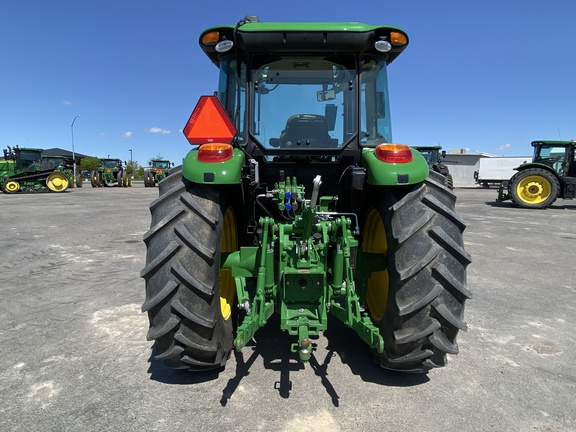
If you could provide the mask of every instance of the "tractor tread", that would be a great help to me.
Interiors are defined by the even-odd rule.
[[[208,301],[212,299],[214,293],[212,287],[197,279],[190,273],[187,270],[180,261],[174,261],[171,266],[172,271],[175,276],[187,287],[195,291],[204,298]]]
[[[165,335],[176,327],[181,321],[175,316],[171,316],[169,320],[160,325],[156,327],[151,327],[147,334],[147,339],[152,340],[157,339]]]
[[[172,292],[177,288],[178,288],[178,284],[174,280],[169,280],[161,290],[155,295],[146,300],[142,306],[142,312],[146,312],[157,306],[161,302],[168,297],[169,297]]]
[[[209,329],[213,329],[215,325],[215,319],[207,319],[198,315],[193,313],[181,303],[180,299],[174,299],[171,303],[172,308],[177,312],[184,318],[189,320],[201,326]]]
[[[202,242],[195,237],[190,230],[186,228],[183,224],[178,224],[175,229],[175,232],[178,236],[189,248],[194,250],[200,256],[204,259],[208,265],[212,265],[214,263],[215,255],[215,250],[202,244]]]
[[[145,279],[150,278],[156,271],[160,267],[170,260],[171,257],[175,255],[178,250],[180,249],[180,245],[175,241],[171,241],[166,248],[149,263],[146,266],[141,272],[140,275]]]
[[[173,358],[180,355],[184,350],[184,347],[177,345],[172,344],[168,349],[161,353],[154,356],[155,360],[165,360]]]
[[[404,344],[416,341],[434,332],[440,328],[441,324],[436,320],[432,320],[425,328],[418,330],[413,329],[415,328],[404,328],[395,332],[394,335],[397,343]]]

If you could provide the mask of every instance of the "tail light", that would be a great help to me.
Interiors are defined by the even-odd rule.
[[[376,155],[381,161],[389,163],[408,163],[413,160],[412,151],[410,147],[406,145],[402,144],[381,144],[376,147]]]
[[[232,145],[223,143],[208,143],[200,146],[198,150],[198,161],[203,162],[223,162],[228,160],[232,157],[233,153],[233,149]]]

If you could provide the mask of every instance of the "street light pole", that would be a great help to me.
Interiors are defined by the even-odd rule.
[[[130,165],[133,171],[131,175],[133,176],[134,174],[133,158],[132,155],[132,149],[129,149],[130,155],[131,153],[130,161]]]
[[[72,146],[73,166],[73,171],[74,185],[77,186],[77,178],[76,167],[77,167],[76,163],[74,145],[74,138],[73,129],[75,121],[81,115],[77,115],[73,120],[71,126],[71,138]]]

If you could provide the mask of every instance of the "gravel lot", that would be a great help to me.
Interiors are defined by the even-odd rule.
[[[468,223],[464,242],[473,259],[467,277],[475,298],[467,303],[468,332],[459,334],[460,355],[450,357],[449,366],[425,375],[404,375],[375,368],[361,340],[336,320],[320,339],[313,359],[306,367],[292,358],[289,339],[273,322],[256,334],[257,343],[232,356],[224,372],[197,375],[186,372],[167,370],[150,359],[151,343],[146,341],[147,317],[139,311],[144,298],[144,281],[138,277],[146,256],[142,237],[149,225],[148,205],[157,195],[157,189],[136,184],[131,188],[80,188],[62,194],[0,195],[0,291],[3,297],[0,312],[0,430],[5,431],[146,431],[150,430],[255,431],[568,431],[576,431],[576,374],[573,362],[576,351],[576,202],[559,200],[553,208],[543,211],[515,208],[509,203],[495,204],[496,189],[457,189],[459,211]]]

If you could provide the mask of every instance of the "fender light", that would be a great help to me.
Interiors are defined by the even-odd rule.
[[[376,155],[381,161],[389,163],[407,163],[412,161],[413,159],[411,148],[409,146],[402,144],[381,144],[376,147]]]
[[[233,149],[232,145],[224,143],[208,143],[200,146],[198,150],[198,161],[203,162],[215,163],[216,162],[223,162],[228,160],[232,157],[233,153]]]

